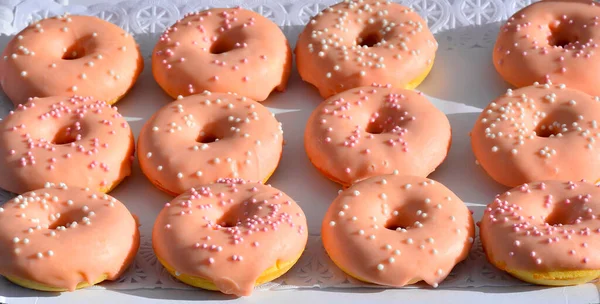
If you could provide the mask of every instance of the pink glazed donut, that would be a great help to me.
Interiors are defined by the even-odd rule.
[[[282,154],[283,140],[283,132],[280,124],[269,110],[259,103],[248,98],[231,94],[205,92],[203,93],[181,98],[161,108],[146,122],[140,134],[138,142],[138,156],[142,171],[156,187],[172,195],[179,195],[195,185],[212,183],[221,178],[239,178],[265,183],[277,167]]]
[[[390,1],[376,0],[351,0],[338,3],[324,10],[311,19],[299,37],[295,51],[298,71],[303,80],[315,86],[324,99],[341,92],[358,87],[371,85],[372,83],[389,84],[397,88],[412,89],[418,86],[426,77],[432,68],[438,45],[425,20],[411,8]]]
[[[451,141],[451,131],[450,124],[445,114],[434,106],[423,94],[408,90],[391,88],[390,86],[372,86],[355,88],[331,97],[320,104],[312,113],[307,123],[304,138],[307,155],[315,167],[328,178],[347,187],[357,181],[381,174],[390,174],[397,170],[406,175],[427,176],[437,168],[447,156]]]
[[[544,180],[578,180],[585,179],[596,183],[600,178],[600,134],[598,124],[600,120],[600,99],[577,90],[570,89],[561,84],[537,84],[513,90],[509,89],[506,94],[497,98],[486,107],[477,120],[471,133],[472,149],[481,167],[496,181],[506,186],[513,187],[528,182]]]
[[[131,173],[131,166],[134,149],[134,137],[128,124],[116,108],[90,97],[66,97],[56,96],[52,97],[31,99],[28,103],[19,105],[0,122],[0,167],[3,171],[0,175],[0,188],[17,193],[21,193],[41,188],[48,182],[57,184],[64,183],[68,186],[86,188],[102,192],[109,192]]]
[[[24,29],[11,40],[4,50],[3,58],[0,62],[0,83],[4,91],[15,105],[24,103],[31,97],[68,96],[77,95],[90,96],[114,105],[133,86],[143,68],[143,59],[133,37],[115,25],[96,17],[88,16],[70,16],[66,15],[41,20]]]
[[[106,280],[117,280],[136,256],[140,241],[140,236],[136,219],[121,202],[112,197],[97,191],[48,183],[44,188],[22,194],[0,206],[0,275],[17,284],[27,288],[45,291],[71,291],[93,285]]]
[[[322,239],[327,253],[340,268],[351,276],[363,281],[377,284],[398,287],[423,281],[435,287],[448,276],[455,265],[466,258],[473,242],[474,232],[474,224],[469,210],[459,198],[442,184],[422,177],[399,175],[385,175],[370,178],[355,184],[343,192],[333,201],[324,218],[322,226]]]
[[[198,186],[190,189],[167,204],[158,215],[153,229],[152,240],[154,250],[159,260],[171,274],[181,281],[190,285],[210,290],[218,290],[224,293],[242,296],[250,295],[255,285],[268,282],[284,274],[296,263],[306,246],[308,235],[306,218],[301,208],[287,195],[275,188],[258,183],[247,182],[240,179],[220,179],[216,183]]]
[[[165,31],[156,44],[152,57],[152,65],[154,77],[163,90],[173,98],[200,93],[206,90],[213,92],[234,93],[260,101],[265,100],[273,90],[283,91],[286,87],[291,68],[292,54],[286,38],[278,26],[268,19],[255,12],[239,8],[217,8],[187,15]]]
[[[572,88],[580,90],[593,95],[600,95],[600,78],[598,73],[600,66],[598,43],[600,42],[600,6],[596,1],[582,0],[547,0],[535,3],[528,6],[516,13],[502,26],[493,51],[493,62],[499,74],[508,82],[518,87],[528,86],[535,82],[543,83],[550,81],[557,83],[563,83]]]
[[[499,195],[488,206],[480,223],[480,236],[488,260],[497,267],[522,280],[535,284],[561,286],[586,283],[600,277],[600,190],[598,186],[586,182],[544,181],[524,184]]]

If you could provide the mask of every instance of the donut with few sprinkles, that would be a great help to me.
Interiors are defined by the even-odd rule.
[[[216,183],[192,188],[165,205],[156,220],[153,230],[153,247],[159,260],[171,274],[181,281],[194,286],[240,296],[250,295],[255,285],[270,281],[281,275],[291,268],[301,255],[306,245],[308,235],[306,218],[301,208],[286,194],[270,186],[237,179],[220,179]]]
[[[44,188],[22,194],[0,206],[0,275],[21,286],[44,291],[71,291],[98,283],[105,280],[116,280],[125,271],[136,255],[139,245],[140,237],[136,220],[123,204],[115,199],[101,192],[58,184],[47,183]]]
[[[163,90],[172,97],[193,95],[204,91],[236,93],[260,101],[265,100],[273,90],[281,91],[285,90],[291,69],[292,59],[291,49],[284,34],[275,23],[255,12],[238,8],[216,8],[188,14],[165,31],[159,38],[152,55],[152,65],[154,77]]]
[[[600,120],[600,98],[591,96],[583,92],[567,88],[564,84],[535,84],[535,85],[514,90],[510,89],[487,106],[477,120],[471,134],[472,149],[481,167],[495,180],[504,185],[512,187],[528,182],[544,180],[579,180],[584,179],[594,182],[600,179],[600,156],[597,145],[600,138],[600,130],[597,125]]]
[[[444,113],[439,110],[419,92],[392,88],[388,85],[356,88],[336,95],[321,103],[312,113],[307,123],[304,138],[306,151],[310,160],[317,169],[330,179],[345,186],[369,177],[399,171],[406,175],[427,176],[441,164],[447,155],[451,140],[450,124]]]
[[[160,189],[170,194],[177,195],[196,185],[212,183],[220,178],[240,178],[265,182],[275,170],[281,157],[283,141],[283,133],[281,125],[270,111],[259,103],[248,98],[231,94],[203,92],[204,93],[181,98],[165,106],[158,111],[147,121],[142,130],[138,142],[138,156],[142,170],[151,182]]]
[[[598,253],[600,246],[600,187],[584,182],[544,181],[524,184],[497,196],[492,203],[488,205],[479,226],[481,240],[488,259],[494,265],[518,278],[535,284],[563,286],[585,283],[600,277],[600,257]]]
[[[0,61],[0,84],[5,92],[15,105],[24,103],[31,97],[68,96],[76,95],[91,96],[111,104],[117,102],[134,84],[143,68],[143,59],[133,37],[115,25],[96,17],[62,15],[35,22],[17,34],[7,45]]]
[[[298,70],[303,80],[317,87],[322,97],[326,98],[352,88],[370,85],[373,83],[388,84],[398,88],[414,89],[423,81],[432,67],[438,45],[426,22],[412,9],[390,1],[368,0],[346,0],[324,10],[311,19],[299,37],[295,51]]]
[[[134,150],[134,137],[128,124],[116,108],[90,97],[56,97],[35,98],[24,104],[20,104],[0,122],[0,167],[4,171],[0,176],[0,188],[16,193],[21,193],[41,188],[48,182],[63,183],[73,187],[87,187],[95,191],[108,192],[116,186],[131,173],[131,166]]]
[[[458,197],[443,185],[427,178],[402,175],[381,175],[362,181],[341,192],[328,209],[324,218],[321,231],[324,247],[331,258],[346,274],[363,281],[383,285],[398,287],[423,281],[435,288],[447,277],[455,265],[466,258],[473,242],[475,227],[470,211]]]
[[[598,45],[600,41],[600,6],[596,1],[582,0],[552,0],[533,3],[514,14],[501,28],[493,52],[493,63],[499,74],[508,82],[518,87],[528,86],[535,82],[544,83],[548,81],[556,83],[563,83],[572,88],[580,90],[593,95],[600,95],[600,81],[598,75],[600,68]]]

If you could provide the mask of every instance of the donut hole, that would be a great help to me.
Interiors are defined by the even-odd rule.
[[[211,46],[209,50],[210,54],[220,54],[228,52],[234,49],[236,44],[232,41],[224,37],[219,37]]]
[[[556,208],[547,218],[546,216],[545,223],[546,223],[552,226],[567,225],[571,223],[570,217],[566,214],[562,212],[558,212],[557,209],[559,208]]]
[[[201,131],[196,140],[196,142],[201,143],[211,143],[216,142],[220,140],[216,135],[211,133],[208,133]]]
[[[74,44],[67,48],[65,52],[63,53],[62,58],[64,60],[75,60],[84,57],[86,54],[85,48],[80,44],[82,43],[74,43]]]
[[[389,115],[383,114],[375,118],[371,118],[365,128],[365,132],[376,135],[390,132],[395,132],[399,131],[406,126],[409,120],[404,117],[399,117],[396,115]],[[384,110],[375,113],[380,113],[386,111]]]
[[[575,223],[578,219],[582,219],[589,215],[584,211],[588,209],[584,207],[586,203],[576,197],[572,197],[569,204],[561,203],[556,204],[549,214],[545,217],[544,222],[552,226],[556,226],[571,225]]]
[[[548,138],[557,136],[560,132],[561,127],[553,124],[547,125],[539,124],[541,125],[538,125],[535,131],[537,136],[539,137]]]
[[[576,43],[580,41],[581,38],[577,31],[573,29],[573,27],[567,24],[563,23],[558,23],[558,26],[550,25],[550,33],[548,37],[548,45],[563,48],[567,47]]]
[[[412,213],[410,213],[406,210],[395,210],[398,211],[398,215],[388,218],[384,226],[387,229],[397,231],[408,230],[412,227],[415,222],[415,217],[408,215]]]
[[[384,133],[384,129],[383,125],[377,122],[372,122],[368,124],[366,128],[366,132],[372,134],[379,134]]]
[[[71,126],[67,126],[60,128],[55,134],[52,140],[51,141],[52,144],[57,145],[66,145],[75,142],[77,139],[77,135],[74,131],[73,133],[73,127]]]
[[[356,44],[360,46],[367,47],[372,47],[382,41],[383,37],[380,32],[372,29],[364,29],[358,36],[356,40]]]
[[[78,224],[80,224],[81,219],[87,215],[80,209],[74,209],[66,212],[61,213],[59,218],[57,218],[53,221],[48,224],[48,229],[55,230],[59,227],[63,227],[67,228],[71,226],[73,222],[77,221]]]
[[[572,124],[577,121],[577,115],[569,111],[556,111],[550,113],[542,120],[536,125],[534,130],[537,137],[547,138],[551,138],[559,136],[571,129]]]
[[[240,222],[239,218],[240,210],[240,206],[236,205],[234,205],[223,214],[216,222],[216,224],[220,225],[222,229],[223,228],[235,227]]]

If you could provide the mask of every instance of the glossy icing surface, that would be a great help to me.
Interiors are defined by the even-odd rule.
[[[493,62],[497,70],[506,81],[518,87],[528,86],[537,81],[543,83],[550,81],[557,83],[563,83],[574,89],[578,89],[593,95],[600,95],[600,83],[597,76],[597,72],[600,67],[600,55],[597,50],[600,39],[600,7],[595,1],[579,0],[554,0],[550,1],[541,1],[530,5],[516,13],[502,26],[493,51]]]
[[[591,184],[583,182],[546,181],[524,184],[496,197],[488,206],[480,223],[480,234],[483,245],[491,261],[509,271],[526,271],[535,272],[600,269],[600,257],[597,252],[600,245],[600,200],[600,188]]]
[[[390,84],[394,87],[402,88],[429,71],[432,65],[438,45],[424,20],[412,9],[389,1],[363,0],[344,1],[322,11],[309,22],[299,37],[295,51],[297,58],[297,66],[302,79],[316,86],[322,96],[326,98],[349,89],[374,84]]]
[[[158,216],[153,229],[153,245],[156,255],[179,273],[212,280],[221,292],[238,295],[251,295],[256,279],[266,270],[276,264],[296,259],[303,250],[307,241],[307,227],[305,215],[299,206],[284,193],[274,188],[258,183],[245,182],[239,179],[225,179],[213,184],[193,188],[166,204]]]
[[[268,109],[251,99],[230,94],[205,92],[200,94],[179,99],[165,106],[155,113],[146,123],[141,132],[138,143],[138,154],[142,171],[157,187],[171,194],[180,194],[193,186],[211,183],[220,178],[239,178],[257,181],[265,181],[276,169],[282,152],[283,138],[281,126]]]
[[[109,103],[113,103],[126,93],[135,82],[143,67],[143,60],[133,37],[115,25],[96,17],[86,16],[72,16],[66,15],[41,20],[24,29],[13,38],[5,48],[0,61],[0,85],[14,104],[24,103],[31,97],[66,96],[78,95],[91,96]]]
[[[20,193],[44,187],[47,182],[62,183],[75,187],[88,187],[94,190],[104,192],[109,190],[130,174],[134,145],[133,135],[129,125],[117,110],[106,103],[89,97],[58,97],[36,98],[23,105],[19,105],[0,122],[0,166],[5,174],[0,174],[0,187],[11,192]]]
[[[216,8],[189,14],[166,30],[157,43],[153,52],[152,63],[154,77],[160,86],[173,98],[179,95],[186,96],[199,93],[204,91],[236,93],[260,101],[265,100],[273,90],[283,91],[285,89],[291,68],[292,54],[286,38],[277,25],[265,17],[255,12],[239,8]]]
[[[47,286],[74,290],[79,282],[95,283],[98,278],[104,275],[110,280],[117,279],[133,259],[139,247],[139,234],[136,221],[124,205],[115,199],[100,192],[62,185],[49,185],[45,188],[22,194],[0,206],[0,274],[28,280]]]
[[[322,226],[322,238],[327,253],[339,267],[350,275],[361,280],[378,284],[398,287],[417,282],[422,280],[435,287],[445,278],[456,264],[466,258],[472,244],[474,235],[474,224],[469,210],[457,196],[440,183],[421,177],[394,175],[384,175],[370,178],[355,184],[341,193],[333,202],[325,215]]]
[[[421,94],[410,90],[395,89],[388,87],[373,86],[352,89],[331,97],[320,104],[313,112],[308,120],[305,132],[305,148],[311,162],[322,172],[331,179],[344,185],[350,185],[355,182],[375,175],[390,174],[397,170],[404,175],[428,176],[445,159],[450,145],[451,137],[450,125],[447,117]]]
[[[600,154],[597,140],[600,139],[600,130],[597,125],[600,120],[600,99],[576,90],[568,89],[563,85],[539,84],[514,90],[508,90],[506,94],[497,98],[485,108],[475,124],[471,134],[473,152],[482,168],[497,182],[511,187],[527,182],[545,180],[579,180],[584,179],[594,182],[600,178]]]

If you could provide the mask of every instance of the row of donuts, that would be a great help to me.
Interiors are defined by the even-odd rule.
[[[376,176],[371,179],[358,183],[338,197],[330,209],[324,221],[323,230],[323,236],[326,249],[336,264],[346,271],[351,275],[363,280],[383,284],[396,286],[414,282],[423,279],[430,284],[437,285],[451,270],[455,263],[465,258],[472,241],[473,233],[472,221],[468,213],[468,209],[455,196],[448,193],[450,191],[441,186],[433,186],[439,184],[429,180],[416,178],[411,182],[407,182],[406,179],[412,179],[409,177],[393,177],[395,176],[384,177],[378,175],[391,172],[384,172],[390,168],[409,168],[411,164],[416,163],[426,168],[415,168],[414,174],[424,176],[431,172],[444,158],[448,148],[450,139],[449,128],[436,128],[428,137],[422,134],[432,127],[424,128],[415,128],[414,123],[418,123],[422,118],[418,115],[413,115],[414,112],[425,116],[424,121],[429,123],[433,122],[443,124],[447,120],[443,115],[431,114],[440,112],[431,105],[431,109],[426,108],[431,104],[427,100],[417,93],[396,89],[392,89],[391,85],[387,86],[375,85],[377,86],[359,88],[345,92],[337,96],[332,97],[329,101],[322,103],[317,110],[313,113],[305,134],[306,138],[313,138],[313,136],[308,135],[313,125],[318,125],[320,126],[312,128],[317,132],[315,138],[323,138],[317,145],[322,145],[314,149],[314,154],[309,148],[309,141],[307,141],[307,152],[313,163],[330,178],[347,186],[351,185],[355,182],[370,176]],[[591,230],[589,224],[593,224],[592,220],[596,218],[592,208],[593,202],[590,202],[590,199],[595,190],[592,186],[584,183],[579,183],[541,182],[543,183],[520,186],[519,190],[508,192],[503,196],[499,196],[494,203],[490,206],[486,212],[486,216],[482,222],[482,241],[486,244],[492,241],[485,241],[496,238],[483,233],[485,227],[492,227],[485,231],[493,230],[493,227],[499,227],[506,230],[507,226],[511,232],[523,233],[523,238],[516,240],[510,245],[519,247],[506,252],[506,257],[512,258],[513,262],[505,262],[505,265],[494,263],[502,269],[505,269],[516,276],[530,281],[547,284],[570,284],[585,281],[597,277],[597,273],[593,272],[595,262],[590,254],[594,247],[593,244],[588,241],[581,243],[581,247],[587,248],[592,245],[590,250],[585,249],[577,250],[574,249],[582,239],[578,235],[589,236]],[[388,159],[395,159],[399,157],[383,153],[384,149],[368,146],[361,147],[365,141],[369,142],[369,139],[377,138],[380,136],[386,136],[384,143],[392,147],[397,145],[398,150],[392,150],[398,154],[403,155],[395,151],[400,151],[406,153],[410,151],[415,151],[414,146],[419,147],[422,145],[416,144],[412,144],[419,138],[427,144],[432,145],[431,142],[427,142],[428,139],[433,139],[430,141],[437,141],[436,145],[422,151],[417,150],[421,154],[430,150],[434,152],[432,156],[420,158],[419,161],[409,160],[399,160],[400,162],[405,161],[406,164],[398,163],[400,164],[393,163],[389,165],[391,161]],[[259,282],[262,280],[255,280],[251,282],[246,282],[244,292],[240,291],[238,283],[242,282],[231,279],[225,280],[210,281],[211,285],[206,282],[206,277],[182,276],[178,270],[187,268],[185,266],[179,267],[168,267],[166,262],[167,269],[183,281],[190,284],[211,289],[217,288],[223,291],[241,294],[248,291],[248,286],[253,286],[253,282]],[[518,200],[513,200],[506,197],[512,193],[518,192],[529,193],[533,191],[539,196],[546,196],[544,204],[551,211],[547,214],[541,215],[542,223],[534,222],[528,222],[527,218],[523,223],[524,214],[533,221],[535,216],[540,213],[528,209],[524,212],[520,212],[524,206],[520,206]],[[513,101],[508,101],[508,105],[502,105],[498,106],[498,101],[490,104],[491,109],[486,110],[483,115],[491,114],[495,112],[500,116],[496,118],[488,118],[484,117],[480,120],[485,124],[489,121],[492,124],[498,124],[502,121],[508,120],[514,124],[514,119],[507,117],[506,113],[516,113],[510,106]],[[553,248],[560,249],[568,249],[569,254],[573,256],[569,258],[569,261],[577,261],[577,263],[574,262],[566,268],[563,266],[565,258],[560,260],[561,254],[555,255],[560,258],[552,259],[554,251],[546,249],[541,253],[534,250],[538,245],[539,237],[545,237],[549,239],[548,244],[553,243]],[[511,98],[514,93],[522,99],[524,94],[526,101],[530,103],[529,108],[535,109],[537,104],[535,104],[537,96],[532,91],[529,95],[529,91],[522,94],[520,93],[522,90],[537,90],[543,92],[546,90],[555,89],[553,85],[549,84],[541,85],[538,84],[533,87],[507,92],[507,96]],[[172,216],[179,216],[178,221],[187,214],[191,216],[192,199],[200,198],[204,195],[210,197],[212,192],[210,190],[211,186],[207,186],[208,190],[199,190],[192,188],[192,192],[189,196],[186,202],[181,203],[181,208],[188,208],[172,214]],[[151,132],[157,132],[164,131],[169,133],[185,133],[180,131],[185,127],[191,127],[195,126],[197,122],[191,119],[191,115],[183,115],[181,126],[169,123],[161,124],[167,126],[163,131],[161,127],[156,125],[151,127]],[[563,98],[575,94],[570,90],[565,89],[563,85],[557,85],[556,89],[568,93],[548,93],[542,97],[550,102],[554,98],[558,105],[566,104],[573,106],[580,103],[579,98],[573,99],[567,99],[567,102],[562,102]],[[204,220],[209,221],[207,227],[220,226],[216,228],[226,228],[227,232],[230,233],[234,244],[238,244],[243,241],[240,236],[240,230],[235,228],[241,225],[237,225],[237,220],[232,221],[236,223],[232,229],[227,229],[232,223],[225,219],[223,225],[210,223],[217,220],[213,217]],[[339,158],[332,158],[344,161],[349,161],[348,165],[341,166],[337,165],[332,168],[325,167],[328,163],[324,162],[322,167],[317,163],[315,154],[319,156],[318,159],[331,157],[326,152],[324,156],[316,154],[328,151]],[[424,260],[420,261],[411,266],[414,269],[424,270],[424,272],[420,272],[416,274],[411,273],[410,269],[406,268],[408,263],[394,263],[404,251],[405,259],[407,255],[412,258],[412,255],[423,256]],[[458,236],[458,242],[455,237],[448,235],[447,227],[440,228],[435,222],[431,222],[427,221],[438,219],[446,217],[453,222],[459,217],[458,224],[450,224],[454,228],[451,232]],[[200,255],[203,260],[197,260],[199,255],[190,254],[187,259],[183,259],[186,263],[197,262],[211,265],[217,261],[215,257],[208,255]],[[430,185],[429,189],[446,194],[443,198],[448,201],[453,201],[454,203],[443,202],[443,204],[439,202],[443,199],[436,197],[430,198],[433,194],[423,192],[420,187],[411,187],[411,185],[419,185],[425,187]],[[386,200],[390,193],[393,198],[401,197],[411,201],[422,201],[424,205],[420,205],[417,203],[411,204],[407,207],[397,202],[393,204],[390,201],[389,205]],[[183,100],[201,98],[197,96],[183,98],[177,102],[182,102],[174,105],[170,108],[170,112],[185,113],[187,104],[183,104]],[[210,139],[217,139],[221,142],[221,138],[213,133],[214,131],[207,132],[199,130],[194,136],[200,135],[199,141],[210,141]],[[203,99],[201,103],[205,105],[214,105],[219,103],[218,100],[223,103],[224,107],[231,109],[236,108],[236,104],[232,102],[231,103],[223,102],[223,99],[217,97],[215,100]],[[352,121],[357,126],[356,131],[349,134],[335,134],[341,132],[332,132],[335,130],[342,130],[346,129],[344,125],[347,121]],[[199,175],[197,171],[186,174],[179,172],[171,171],[169,174],[178,178],[176,179],[182,179],[188,175],[192,175],[199,177],[205,175],[201,170]],[[94,105],[89,107],[84,107],[77,111],[73,111],[79,115],[84,115],[89,111],[99,113],[103,111],[98,111]],[[162,227],[157,219],[157,225],[155,225],[155,232],[163,230],[171,231],[173,224],[169,221]],[[353,162],[361,163],[365,163],[357,160],[361,157],[353,155],[351,153],[361,153],[367,155],[366,159],[366,164],[361,164],[362,167],[354,167]],[[442,265],[432,262],[431,256],[420,254],[409,254],[415,252],[413,250],[426,250],[436,257],[434,261],[443,262]],[[377,245],[372,245],[381,241],[391,240],[389,239],[396,239],[396,243],[392,244],[381,244],[381,248],[385,250],[389,250],[389,252],[377,251]],[[58,117],[61,117],[62,105],[56,105],[54,110],[58,108],[59,112],[50,113],[46,115],[40,114],[41,119],[46,119],[47,117],[54,116],[58,113]],[[494,139],[503,137],[500,131],[494,134],[484,129],[486,139]],[[244,184],[241,180],[222,180],[221,182],[227,184],[232,188],[237,189],[235,185]],[[587,212],[572,219],[573,212],[565,212],[571,208],[578,208]],[[389,180],[393,181],[390,184],[391,188],[387,194],[374,185],[375,184],[387,185]],[[559,116],[555,121],[551,121],[544,129],[542,125],[539,130],[551,129],[556,127],[555,125],[560,122]],[[205,150],[211,145],[207,144],[205,145],[196,145],[190,148],[192,151]],[[334,142],[343,142],[343,148],[335,147],[329,148],[326,143],[333,141]],[[382,201],[381,205],[367,206],[365,201],[374,201],[376,197]],[[141,164],[144,156],[148,159],[154,158],[155,152],[151,151],[141,155],[140,160]],[[197,242],[191,247],[201,248],[205,249],[211,246],[206,242],[203,243]],[[376,102],[381,102],[386,106],[386,110],[380,114],[375,106],[380,104]],[[237,262],[244,260],[244,255],[232,255],[230,260]],[[246,121],[246,119],[229,115],[227,120],[239,122]],[[406,190],[411,189],[416,190],[418,195],[413,193],[409,194],[398,192],[398,188]],[[402,239],[400,244],[398,244],[397,231],[408,234],[406,234],[407,237]],[[198,205],[198,209],[213,209],[210,202],[206,205]],[[555,207],[553,199],[553,195],[559,198],[555,202],[562,202],[564,200],[566,204],[555,204],[562,207]],[[300,235],[306,230],[301,228],[304,226],[295,223],[297,230]],[[35,159],[25,158],[25,164],[35,165]],[[423,104],[410,109],[413,102],[420,98],[419,102]],[[163,182],[157,181],[153,181],[159,188],[164,189],[169,186],[162,186]],[[36,144],[29,140],[28,136],[22,135],[27,141],[30,146],[36,147]],[[424,224],[432,224],[436,229],[416,229],[425,226],[430,226]],[[577,277],[578,272],[573,270],[582,270],[587,274],[583,277]],[[498,152],[500,148],[497,145],[490,148],[492,153]],[[584,134],[584,138],[589,132],[582,130],[575,125],[572,126]],[[545,119],[546,116],[544,111],[540,112],[538,111],[536,115]],[[222,158],[213,158],[212,162],[218,164],[222,162]],[[440,210],[436,213],[435,209],[444,209],[444,212],[450,212],[450,216],[442,214]],[[410,122],[410,129],[399,124],[400,120],[403,123]],[[519,102],[514,102],[515,106],[522,112],[524,107],[520,106]],[[373,260],[377,264],[365,263],[365,261],[371,261],[372,254],[376,254]],[[525,130],[520,130],[513,140],[516,139],[522,140],[519,136]],[[81,151],[92,155],[97,152],[93,148],[89,151],[85,151]],[[21,128],[25,128],[25,124],[16,125],[13,131]],[[432,159],[431,164],[422,164],[424,159],[428,159]],[[385,236],[381,237],[381,231],[387,231],[384,233],[390,233],[389,238]],[[207,98],[204,96],[211,96],[219,93],[204,93],[202,98]],[[280,215],[289,223],[291,219],[287,218],[287,213]],[[232,163],[234,158],[225,158],[225,163]],[[366,109],[360,107],[364,104],[369,107],[373,105],[374,109]],[[441,133],[440,129],[443,131],[448,130],[447,136],[436,134]],[[59,136],[57,140],[68,141],[67,136],[63,137]],[[580,190],[563,193],[558,190],[574,190],[576,189],[582,189]],[[82,102],[76,98],[72,98],[67,102]],[[523,152],[518,150],[515,154],[512,149],[510,151],[511,155],[516,155]],[[548,155],[557,155],[549,148],[547,152]],[[20,106],[26,109],[36,108],[38,106]],[[162,172],[162,165],[158,164],[155,169]],[[356,264],[363,264],[364,268],[355,269]],[[234,97],[241,102],[247,101],[242,97]],[[552,133],[547,136],[551,137],[561,138],[556,134]],[[510,263],[516,263],[520,267],[511,268],[507,265],[515,266]],[[319,51],[317,56],[324,57],[324,51]],[[40,145],[50,150],[53,148],[46,143],[46,145]],[[105,146],[96,140],[96,145],[93,147]],[[244,131],[233,128],[231,131],[239,133]],[[293,262],[287,267],[276,267],[279,269],[289,269]],[[334,9],[325,11],[331,13],[339,13]],[[275,211],[273,215],[269,214],[267,222],[277,213]],[[498,218],[502,218],[502,224],[496,224]],[[78,126],[74,126],[76,127],[65,131],[65,133],[69,133]],[[232,95],[223,94],[223,98],[232,97]],[[572,226],[572,223],[581,224],[581,227]],[[397,275],[397,269],[401,270],[402,276]],[[219,204],[227,205],[227,201],[223,200]],[[414,132],[421,137],[411,137]],[[567,228],[563,228],[563,223],[569,223]],[[217,245],[214,245],[216,249],[210,249],[220,252]],[[273,138],[278,138],[280,134],[273,134]],[[492,224],[486,225],[486,217]],[[171,177],[166,179],[168,182],[176,178]],[[412,211],[417,217],[417,219],[410,215]],[[255,223],[247,223],[249,226],[258,225]],[[366,226],[370,227],[367,229],[356,229],[359,227],[363,228]],[[53,164],[50,158],[48,168]],[[377,230],[381,227],[386,227],[386,230]],[[185,233],[179,232],[177,236],[185,235]],[[177,260],[182,256],[178,255],[173,259]],[[375,39],[369,38],[370,33],[364,40]],[[593,109],[594,108],[584,107],[583,110]],[[373,214],[365,219],[365,214],[372,214]],[[433,201],[438,204],[427,205]],[[330,42],[325,40],[324,47]],[[363,222],[373,221],[370,225]],[[326,78],[330,78],[331,74],[326,74]],[[262,145],[255,141],[253,145]],[[100,164],[94,165],[106,169]],[[168,239],[172,239],[174,235],[169,235]],[[212,236],[207,236],[206,240],[210,240]],[[348,254],[347,249],[351,250],[352,254]],[[368,63],[365,63],[362,67],[369,66]],[[509,212],[510,214],[502,216],[505,212]],[[110,185],[107,181],[103,186]],[[349,3],[348,7],[352,6],[353,2]],[[361,134],[365,129],[367,134]],[[406,245],[414,245],[413,248],[410,246],[403,247]],[[558,209],[563,210],[554,214]],[[547,237],[552,234],[556,235],[553,237]],[[545,281],[538,279],[542,276]],[[494,129],[496,126],[487,126]],[[264,224],[264,222],[258,221],[259,224]],[[447,243],[439,240],[448,240]],[[510,163],[512,161],[506,161],[505,164]],[[540,265],[538,266],[531,266],[530,264]],[[276,270],[270,274],[278,273]],[[244,232],[252,231],[256,231],[251,229]],[[48,252],[47,255],[52,257],[52,255]],[[167,141],[163,137],[162,142]],[[155,142],[161,142],[160,138]],[[547,155],[540,152],[539,155]],[[246,219],[249,213],[244,215]],[[389,228],[394,228],[391,230],[397,230],[392,232]],[[186,61],[185,57],[180,57],[185,59],[181,62]],[[194,214],[199,213],[196,209]],[[497,255],[505,258],[502,254]],[[271,207],[274,209],[278,209],[278,207]],[[220,127],[214,130],[221,130]],[[566,195],[569,198],[563,199]],[[508,231],[501,231],[506,234]],[[332,46],[336,43],[332,41]],[[387,108],[392,109],[387,112]],[[158,112],[156,116],[161,116]],[[198,194],[203,192],[208,194],[200,194]],[[356,212],[354,207],[358,207]],[[19,238],[16,243],[20,243]],[[372,54],[367,56],[374,57]],[[546,191],[547,186],[550,190]],[[461,243],[463,246],[456,245]],[[333,28],[339,28],[339,25]],[[559,94],[568,94],[563,96]],[[585,100],[589,99],[594,100],[586,97]],[[475,149],[475,140],[474,142],[474,151]],[[535,190],[541,190],[536,193]],[[258,211],[262,209],[257,207]],[[565,210],[559,209],[565,207]],[[501,241],[507,241],[505,238]],[[374,243],[373,240],[379,240]],[[326,245],[328,244],[337,244],[335,245]],[[288,259],[294,260],[288,256]],[[526,98],[531,95],[530,99]],[[583,111],[582,115],[587,112]],[[280,222],[275,225],[279,226]],[[546,96],[550,96],[549,100]],[[108,121],[107,125],[111,125]],[[509,135],[505,137],[511,138]],[[169,204],[169,208],[173,205]],[[346,216],[352,214],[354,216]],[[271,225],[274,223],[266,223]],[[493,251],[500,253],[501,251]],[[247,133],[242,133],[243,136]],[[42,257],[45,255],[42,252]],[[248,280],[248,277],[243,278]],[[169,36],[164,39],[167,40]],[[424,109],[419,107],[426,107]],[[385,168],[385,170],[378,169]],[[579,191],[586,191],[580,193]],[[414,208],[418,210],[411,210]],[[458,213],[456,216],[454,212]],[[409,149],[409,143],[411,144]],[[374,155],[372,158],[370,155]],[[281,197],[283,194],[279,194]],[[252,227],[254,230],[256,227]],[[432,244],[436,244],[434,247]],[[449,245],[450,249],[447,249]],[[508,245],[506,248],[510,248]],[[240,276],[239,280],[242,280]],[[504,168],[498,169],[503,170]],[[402,187],[399,186],[401,183]],[[230,191],[235,192],[235,190]],[[552,194],[547,194],[549,192]]]
[[[600,117],[600,101],[597,76],[598,54],[600,7],[597,2],[584,0],[539,2],[526,7],[513,15],[501,28],[493,50],[493,64],[502,78],[519,89],[510,89],[487,106],[477,120],[470,135],[473,151],[479,164],[489,176],[499,183],[514,188],[495,198],[493,203],[487,206],[479,226],[481,240],[488,259],[493,265],[527,282],[546,285],[574,285],[592,281],[600,277],[600,262],[596,254],[600,239],[599,205],[596,197],[599,193],[598,183],[599,155],[596,140],[600,137],[597,122]]]

